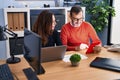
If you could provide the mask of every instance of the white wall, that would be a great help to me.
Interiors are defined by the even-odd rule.
[[[120,0],[113,0],[114,3],[113,4],[114,8],[115,6],[116,16],[112,18],[111,32],[111,43],[118,44],[119,43],[120,45]]]

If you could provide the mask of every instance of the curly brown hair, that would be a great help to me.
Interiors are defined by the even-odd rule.
[[[42,44],[45,45],[47,44],[48,40],[48,36],[52,34],[53,30],[52,29],[52,17],[54,14],[48,10],[43,10],[39,15],[33,27],[32,31],[40,35],[42,39]]]

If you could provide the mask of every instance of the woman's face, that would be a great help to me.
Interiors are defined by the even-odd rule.
[[[52,29],[53,31],[56,25],[56,22],[54,14],[52,17]]]

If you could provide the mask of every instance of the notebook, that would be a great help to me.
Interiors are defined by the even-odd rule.
[[[64,45],[60,46],[50,47],[45,47],[41,49],[41,62],[46,62],[58,60],[62,60],[64,57],[66,50],[67,47]]]
[[[120,60],[108,58],[96,57],[90,64],[91,67],[95,67],[105,69],[111,70],[115,71],[120,72]]]

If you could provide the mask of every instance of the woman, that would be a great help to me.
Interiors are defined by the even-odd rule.
[[[56,46],[61,45],[62,45],[62,42],[60,40],[59,33],[54,29],[56,25],[55,17],[54,14],[47,10],[45,10],[41,12],[38,17],[33,27],[33,32],[34,32],[40,35],[42,39],[42,47],[46,47],[58,45]]]

